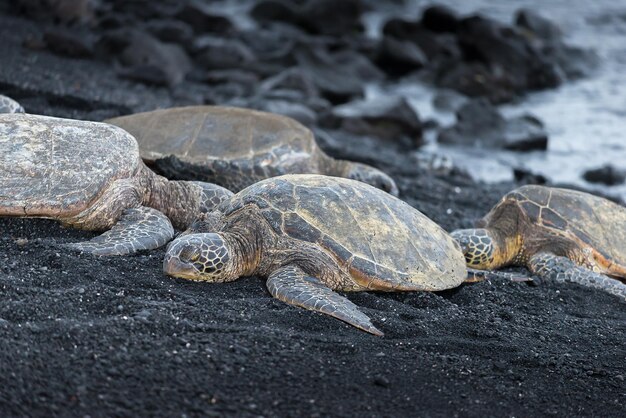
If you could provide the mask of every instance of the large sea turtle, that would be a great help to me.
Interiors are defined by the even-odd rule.
[[[478,229],[457,230],[452,234],[461,244],[468,266],[477,269],[496,269],[503,266],[514,265],[526,266],[533,274],[543,278],[573,282],[607,291],[626,299],[626,285],[620,281],[626,279],[626,208],[603,198],[573,190],[530,185],[519,188],[508,193],[478,224]]]
[[[205,181],[218,184],[236,192],[260,180],[286,174],[322,174],[360,180],[397,196],[398,190],[394,181],[382,171],[364,164],[331,158],[319,148],[311,131],[297,121],[284,116],[249,109],[214,106],[192,106],[151,111],[114,118],[105,121],[125,129],[137,139],[142,157],[147,164],[161,174],[172,179]]]
[[[243,276],[257,275],[267,278],[267,287],[273,296],[287,303],[328,314],[373,334],[382,334],[351,301],[332,291],[435,291],[457,287],[466,279],[467,272],[463,256],[457,243],[440,227],[424,215],[404,202],[367,184],[347,179],[317,175],[285,175],[256,183],[220,204],[216,211],[197,221],[189,232],[177,238],[169,245],[164,261],[164,273],[177,277],[214,282],[228,282]]]
[[[103,234],[87,242],[72,244],[75,248],[101,255],[124,254],[139,250],[156,248],[168,242],[174,235],[170,219],[176,228],[184,229],[193,221],[198,213],[208,210],[233,194],[227,190],[212,184],[196,182],[169,181],[148,169],[140,159],[137,144],[132,136],[120,128],[102,123],[64,119],[18,113],[0,114],[0,216],[42,217],[56,219],[69,226],[90,230],[109,230]]]

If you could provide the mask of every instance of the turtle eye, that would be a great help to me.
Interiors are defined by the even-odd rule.
[[[196,248],[192,246],[186,245],[181,251],[179,255],[179,256],[182,261],[193,262],[197,261],[200,257],[200,251]]]

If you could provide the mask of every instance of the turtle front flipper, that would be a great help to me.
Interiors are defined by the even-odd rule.
[[[570,282],[593,288],[599,289],[624,299],[626,299],[626,284],[602,274],[594,272],[578,265],[568,258],[545,252],[536,254],[529,260],[528,265],[529,270],[534,274],[544,279],[554,280],[558,282]]]
[[[118,221],[111,229],[89,241],[67,244],[67,247],[96,255],[121,255],[130,254],[142,250],[149,250],[163,246],[173,238],[174,230],[168,218],[162,213],[152,208],[144,207],[126,209]]]
[[[281,268],[273,272],[267,280],[267,287],[272,296],[287,303],[307,309],[327,314],[372,334],[382,336],[382,332],[375,327],[367,316],[359,310],[357,306],[346,298],[336,293],[326,286],[320,280],[305,273],[298,267],[290,265]]]

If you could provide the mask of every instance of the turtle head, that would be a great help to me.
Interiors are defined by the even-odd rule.
[[[345,176],[347,178],[363,182],[371,185],[395,196],[399,194],[398,188],[395,182],[391,177],[380,170],[365,164],[353,162],[354,163],[349,164]]]
[[[171,276],[194,280],[216,282],[226,282],[236,280],[239,276],[233,258],[231,248],[221,235],[216,233],[196,233],[181,236],[170,243],[165,256],[163,266],[164,273]]]
[[[498,263],[498,259],[497,255],[499,251],[497,240],[493,239],[489,229],[465,229],[453,231],[451,235],[459,244],[466,260],[467,266],[475,269],[490,270],[500,267],[503,263]]]

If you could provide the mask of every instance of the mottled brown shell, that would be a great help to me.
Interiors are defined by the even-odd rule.
[[[133,137],[121,129],[107,124],[24,114],[0,114],[0,215],[57,217],[73,215],[91,206],[105,188],[116,179],[132,177],[136,171],[140,162],[137,144]]]
[[[465,260],[456,242],[440,227],[424,215],[404,202],[380,190],[366,184],[348,179],[315,175],[288,175],[261,181],[241,191],[230,201],[223,203],[220,209],[227,217],[247,205],[255,205],[276,234],[288,236],[297,240],[316,243],[331,253],[354,276],[374,277],[384,281],[390,278],[399,281],[423,284],[426,290],[440,290],[458,286],[466,277]]]
[[[271,113],[240,108],[213,106],[191,106],[158,110],[114,118],[106,121],[126,130],[136,138],[139,144],[141,156],[145,161],[150,162],[172,155],[188,163],[204,165],[211,164],[215,161],[226,162],[241,159],[251,161],[261,157],[265,159],[264,165],[280,165],[300,164],[304,161],[314,165],[319,151],[311,131],[293,119]]]
[[[611,262],[626,268],[626,208],[606,199],[586,193],[572,190],[529,185],[517,189],[507,194],[497,206],[484,218],[483,223],[489,226],[497,226],[500,209],[505,207],[509,210],[520,210],[524,216],[533,223],[541,226],[550,230],[556,235],[570,239],[574,242],[583,242],[599,253],[602,257]]]

